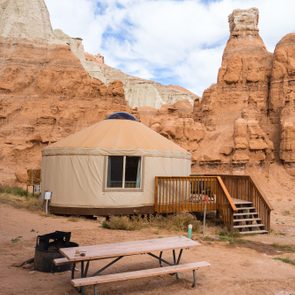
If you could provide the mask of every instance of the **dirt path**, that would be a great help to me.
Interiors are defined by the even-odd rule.
[[[258,251],[241,246],[231,246],[224,242],[203,242],[200,247],[185,252],[184,262],[205,260],[211,263],[211,267],[198,271],[198,284],[196,290],[190,287],[191,273],[183,274],[181,280],[176,281],[174,277],[166,276],[156,278],[103,285],[100,289],[102,294],[166,294],[175,294],[179,295],[190,294],[265,294],[288,295],[295,294],[295,266],[272,258],[277,257],[287,257],[295,259],[294,253],[276,253],[271,255],[266,251],[262,250]],[[34,250],[36,235],[58,230],[72,231],[72,240],[82,244],[91,244],[151,238],[180,234],[149,229],[131,232],[106,230],[102,228],[99,222],[95,221],[52,216],[47,217],[21,209],[17,209],[4,204],[0,206],[0,279],[1,285],[0,294],[55,294],[78,294],[70,285],[70,272],[52,274],[43,273],[10,266],[14,263],[26,260],[34,255]],[[111,271],[119,271],[143,268],[149,266],[157,266],[156,262],[145,256],[140,256],[120,261]],[[278,238],[278,234],[272,234],[265,236],[257,236],[253,239],[260,240],[266,239],[269,244]],[[279,242],[285,244],[293,240],[293,236],[281,235]],[[98,266],[98,262],[91,267]]]

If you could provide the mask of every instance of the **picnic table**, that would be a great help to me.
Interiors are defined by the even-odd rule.
[[[95,286],[100,283],[147,277],[168,273],[173,273],[178,277],[177,271],[193,270],[193,285],[195,285],[195,270],[199,267],[210,265],[206,262],[202,262],[186,264],[180,264],[182,256],[184,250],[201,245],[197,242],[182,236],[169,237],[145,240],[141,240],[115,243],[101,244],[96,245],[67,248],[62,248],[58,251],[66,258],[59,258],[54,261],[56,265],[72,262],[73,263],[71,275],[73,287],[82,287],[81,292],[84,293],[84,286],[91,285]],[[158,261],[160,268],[148,269],[130,272],[101,275],[99,274],[123,258],[136,255],[141,255],[146,254],[152,257]],[[104,259],[114,259],[89,276],[88,273],[90,262]],[[81,269],[80,274],[80,278],[75,279],[75,265],[80,262]],[[171,250],[171,260],[163,259],[163,252]],[[163,267],[164,264],[169,266]],[[95,287],[94,291],[96,295]]]

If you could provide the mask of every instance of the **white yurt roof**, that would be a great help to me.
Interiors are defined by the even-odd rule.
[[[121,119],[112,119],[110,120],[104,120],[93,125],[65,138],[47,147],[43,151],[43,156],[58,155],[123,155],[143,155],[191,159],[191,154],[173,142],[164,137],[143,124],[137,121]]]

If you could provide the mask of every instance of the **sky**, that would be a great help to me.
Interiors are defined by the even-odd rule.
[[[61,0],[45,0],[49,11],[53,28],[59,28],[72,37],[81,37],[86,51],[93,54],[102,54],[105,58],[105,63],[121,70],[126,73],[146,79],[150,79],[166,85],[170,84],[182,86],[201,96],[204,90],[216,82],[218,70],[221,64],[222,54],[229,36],[228,15],[235,9],[257,7],[260,13],[259,20],[260,35],[263,39],[268,50],[272,53],[276,45],[282,37],[288,33],[295,32],[295,20],[294,16],[295,6],[295,0]]]

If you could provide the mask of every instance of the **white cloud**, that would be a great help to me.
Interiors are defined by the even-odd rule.
[[[218,70],[221,63],[222,53],[229,34],[227,17],[234,8],[243,8],[258,7],[260,11],[260,31],[268,49],[273,50],[276,43],[287,33],[294,32],[295,24],[292,20],[295,9],[295,0],[228,0],[210,1],[206,4],[200,0],[107,0],[46,0],[54,28],[60,28],[66,33],[72,36],[79,36],[83,38],[86,50],[92,53],[99,52],[105,56],[106,63],[119,68],[125,72],[145,78],[149,78],[171,84],[177,84],[187,88],[201,95],[203,90],[216,81]]]

